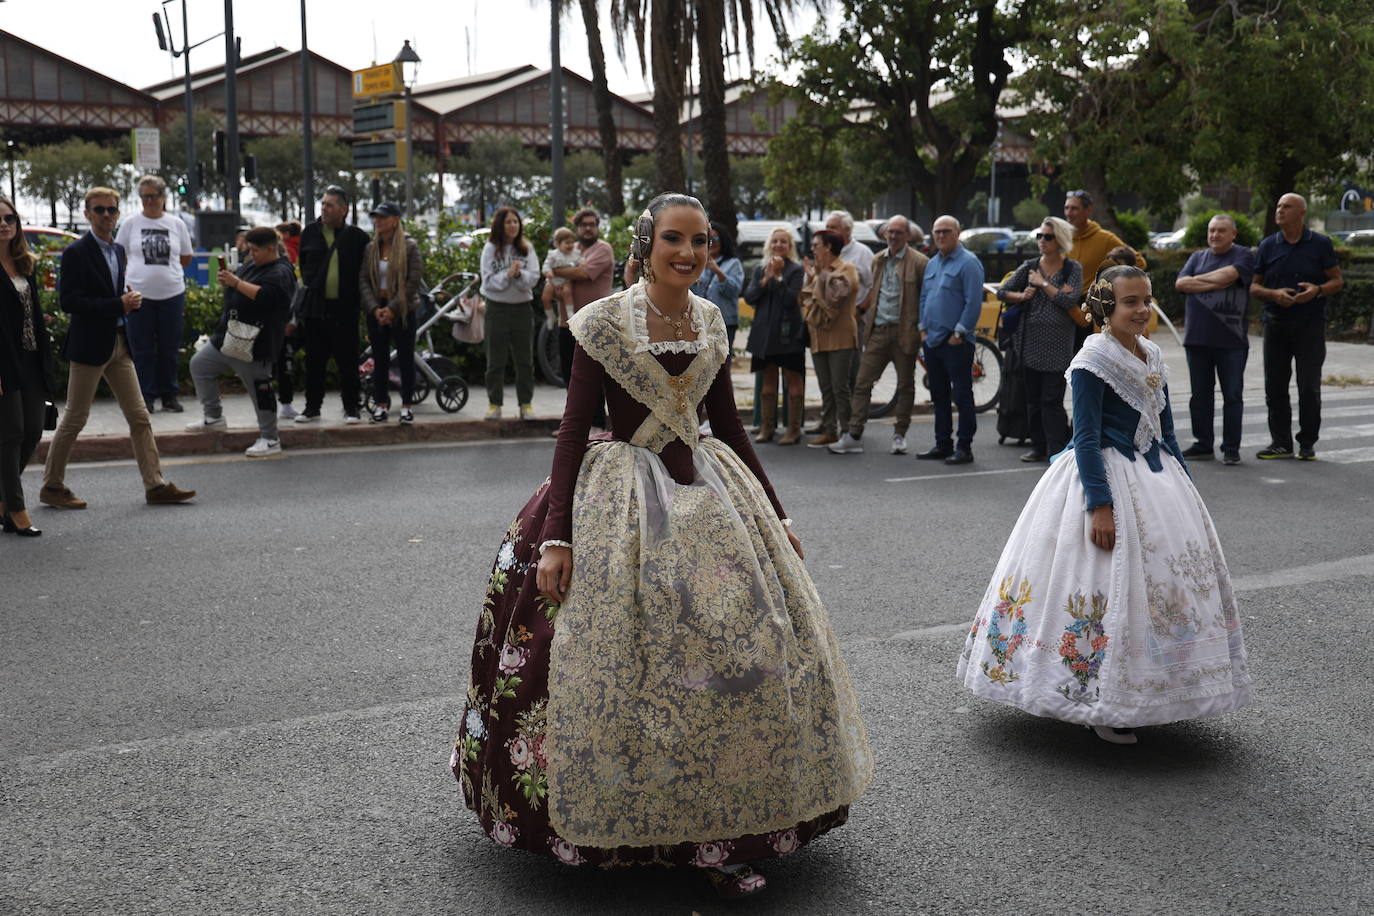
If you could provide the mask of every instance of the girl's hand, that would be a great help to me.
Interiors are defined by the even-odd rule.
[[[524,264],[518,260],[513,262],[507,272],[509,278],[514,279],[520,275]]]
[[[1048,282],[1043,274],[1037,269],[1032,269],[1029,274],[1028,279],[1029,285],[1033,287],[1042,287]]]
[[[785,532],[792,547],[800,559],[804,559],[804,554],[799,537],[789,528],[785,528]]]
[[[1110,504],[1099,505],[1092,510],[1091,537],[1092,543],[1102,549],[1110,551],[1114,548],[1115,540],[1115,526],[1112,508]]]
[[[552,545],[545,548],[537,566],[536,583],[541,595],[559,604],[564,602],[570,583],[573,567],[572,552],[570,548]]]

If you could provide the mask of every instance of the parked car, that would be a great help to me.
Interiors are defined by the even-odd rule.
[[[876,227],[871,221],[863,220],[857,220],[854,225],[853,234],[854,240],[864,244],[876,253],[886,248],[886,242],[877,236]],[[807,230],[808,238],[812,234],[825,228],[824,221],[813,221],[807,222]]]
[[[976,253],[1005,252],[1013,250],[1015,233],[1011,228],[997,227],[974,227],[963,230],[960,234],[960,242],[970,251]]]
[[[1186,229],[1180,228],[1169,232],[1152,233],[1150,243],[1150,247],[1157,250],[1175,250],[1182,247],[1182,242]]]
[[[30,248],[36,252],[51,251],[61,251],[74,241],[78,240],[80,236],[75,233],[57,228],[25,226],[23,230],[27,242]]]
[[[1374,229],[1363,229],[1350,232],[1344,241],[1345,245],[1351,247],[1374,247]]]

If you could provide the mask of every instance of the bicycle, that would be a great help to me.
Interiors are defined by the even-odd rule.
[[[1003,367],[1003,357],[995,342],[984,334],[977,334],[974,341],[973,384],[976,413],[982,413],[994,409],[1000,396]],[[895,409],[897,398],[895,393],[887,403],[871,409],[869,416],[873,418],[883,418]],[[929,392],[928,372],[922,371],[921,384]],[[923,371],[927,368],[923,354],[918,352],[917,362]]]

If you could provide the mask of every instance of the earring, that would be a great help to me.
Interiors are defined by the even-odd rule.
[[[653,283],[655,278],[648,259],[641,261],[641,275],[645,282]]]

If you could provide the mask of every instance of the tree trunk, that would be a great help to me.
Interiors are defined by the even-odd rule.
[[[593,91],[598,120],[599,137],[602,147],[605,182],[609,209],[612,215],[619,215],[625,211],[621,173],[622,167],[607,78],[604,52],[601,38],[596,0],[580,0],[580,4],[587,38],[593,76]]]
[[[686,186],[680,127],[680,116],[684,81],[691,50],[687,40],[687,18],[684,0],[652,0],[651,55],[651,68],[654,87],[653,112],[656,132],[655,149],[657,192],[684,190]]]
[[[1290,155],[1281,159],[1273,177],[1273,186],[1261,188],[1269,205],[1266,210],[1264,226],[1264,236],[1271,235],[1278,231],[1275,215],[1278,198],[1287,193],[1295,193],[1297,178],[1304,165]]]
[[[723,51],[724,11],[722,0],[697,0],[697,48],[700,73],[701,131],[703,166],[706,182],[707,214],[722,225],[733,241],[736,229],[736,208],[733,198],[726,134],[725,87],[725,71]]]

